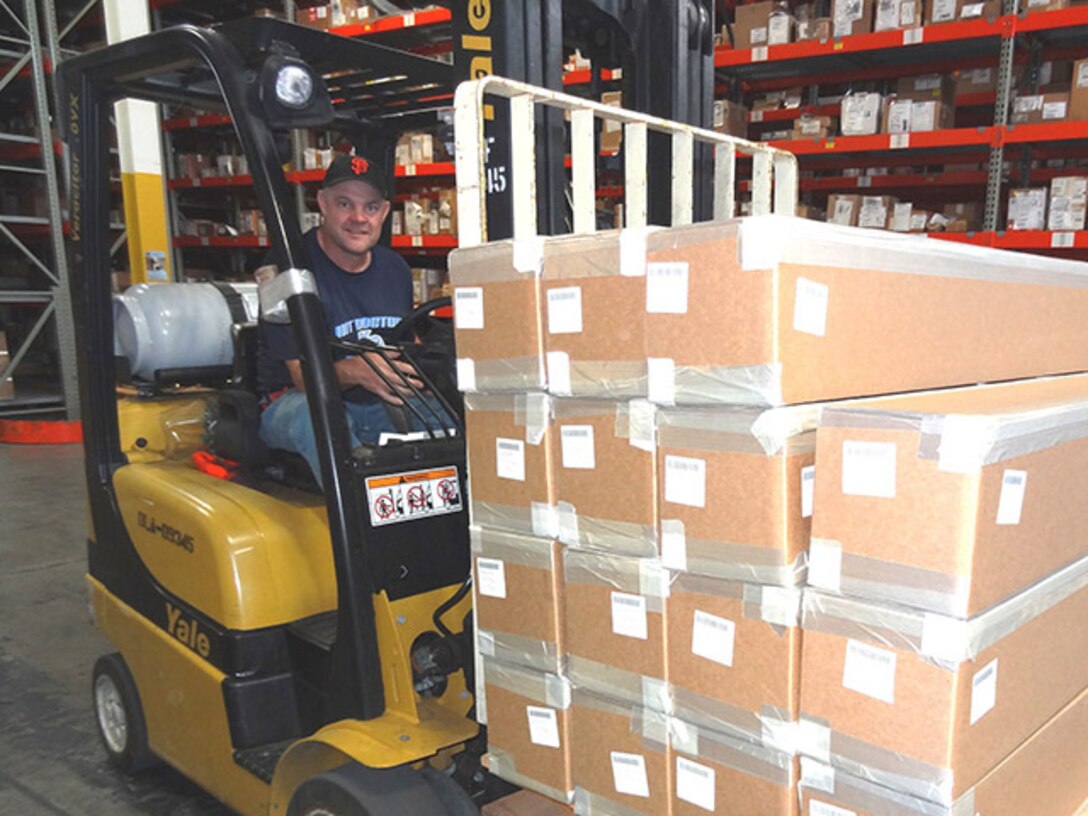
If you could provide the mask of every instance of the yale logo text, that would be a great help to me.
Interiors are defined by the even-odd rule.
[[[174,607],[171,603],[166,602],[168,632],[179,641],[203,657],[208,658],[210,654],[210,640],[206,634],[200,631],[199,624],[195,619],[182,618],[182,610]]]

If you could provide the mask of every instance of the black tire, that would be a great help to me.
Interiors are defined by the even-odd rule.
[[[445,807],[445,813],[449,816],[480,816],[480,811],[464,788],[455,781],[451,776],[426,764],[419,772],[436,793]]]
[[[351,762],[338,768],[311,778],[298,787],[290,801],[286,816],[439,816],[446,812],[442,801],[421,774],[407,767],[384,769],[367,768],[357,763]]]
[[[100,657],[95,664],[92,677],[92,698],[99,735],[111,763],[127,773],[136,773],[159,764],[159,760],[151,751],[148,745],[146,724],[138,691],[128,667],[119,652]]]

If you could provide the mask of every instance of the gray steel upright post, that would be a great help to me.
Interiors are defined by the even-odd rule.
[[[1011,95],[1015,45],[1015,33],[1008,36],[1003,35],[1001,40],[994,114],[994,128],[1004,128],[1008,123],[1008,114]],[[990,148],[983,222],[983,231],[995,231],[997,227],[1001,193],[1004,158],[1003,140]],[[1003,15],[1012,15],[1017,13],[1018,0],[1003,0]]]

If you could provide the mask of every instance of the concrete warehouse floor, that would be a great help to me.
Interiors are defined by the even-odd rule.
[[[231,812],[173,770],[161,767],[130,778],[110,766],[99,742],[91,704],[90,677],[95,658],[113,649],[89,622],[84,574],[86,567],[86,505],[81,447],[77,446],[0,446],[0,781],[0,813],[24,816],[128,816],[138,814],[182,816],[224,816]]]

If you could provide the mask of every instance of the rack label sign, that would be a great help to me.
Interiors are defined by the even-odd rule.
[[[366,487],[371,525],[377,527],[445,514],[461,512],[463,506],[457,467],[451,467],[384,475],[366,478]]]

